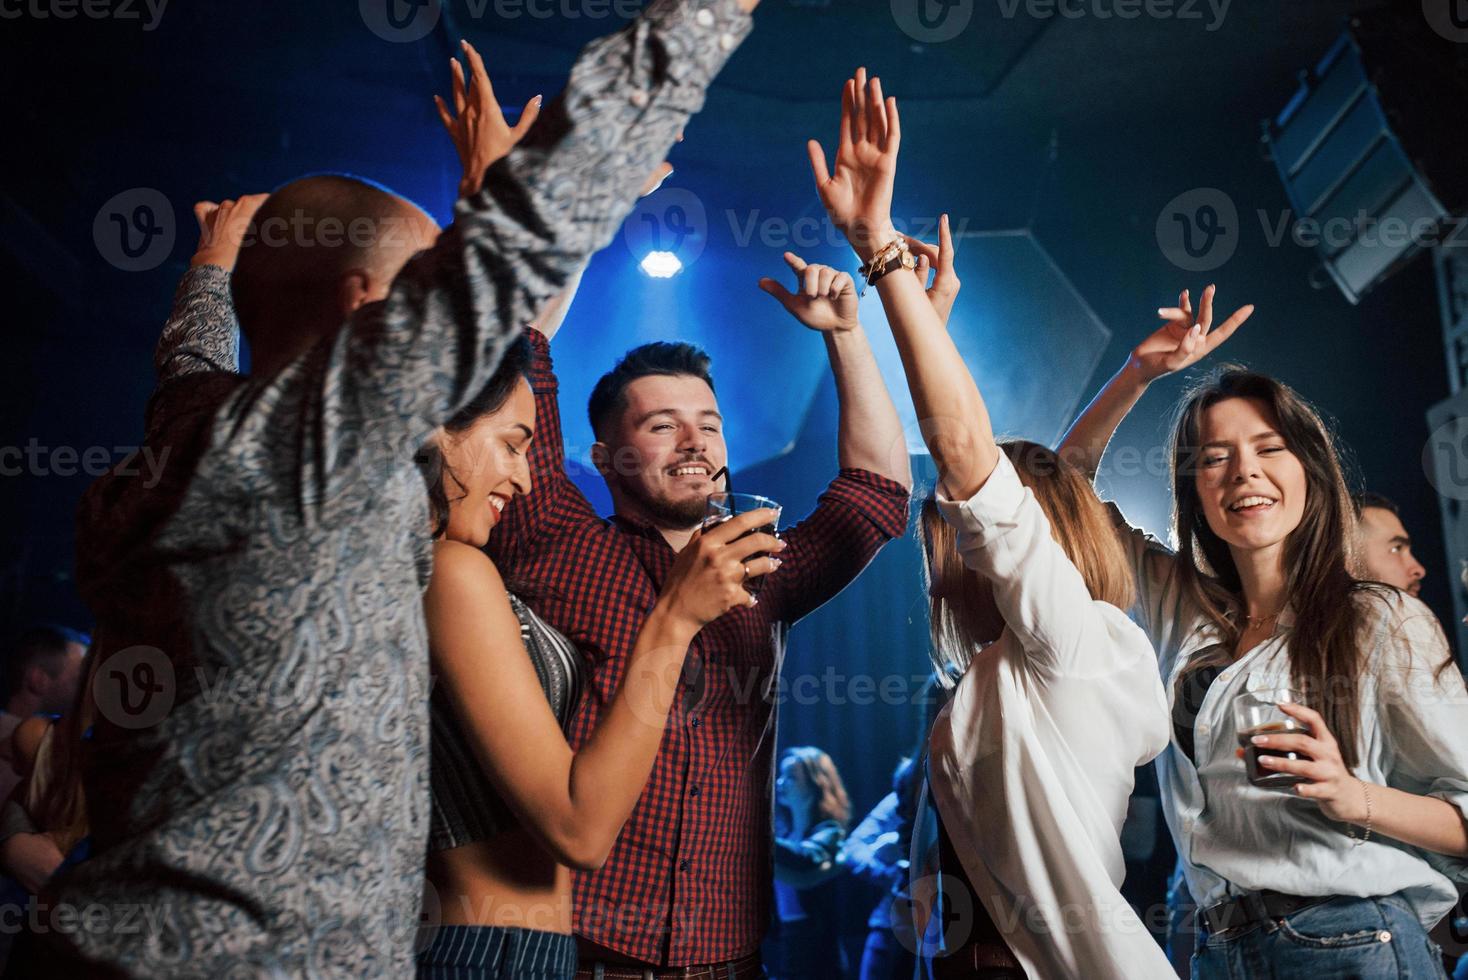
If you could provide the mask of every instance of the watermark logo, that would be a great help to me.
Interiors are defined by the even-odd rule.
[[[139,187],[124,191],[111,198],[99,209],[93,224],[94,242],[99,252],[108,263],[124,272],[140,272],[154,270],[165,261],[171,253],[175,242],[176,226],[174,211],[167,197],[154,188]]]
[[[366,26],[381,39],[394,43],[412,43],[422,39],[435,29],[441,17],[441,0],[359,0],[359,12]]]
[[[651,253],[670,253],[677,256],[683,267],[691,265],[703,251],[708,238],[708,221],[706,209],[700,198],[690,190],[675,187],[661,189],[640,200],[623,225],[622,237],[627,247],[639,261]]]
[[[1227,194],[1216,188],[1194,188],[1173,198],[1160,212],[1155,231],[1158,244],[1166,258],[1174,265],[1185,271],[1196,272],[1210,271],[1223,266],[1233,255],[1241,238],[1237,207]]]
[[[1422,462],[1426,477],[1433,487],[1446,498],[1462,501],[1468,500],[1468,417],[1460,417],[1441,426],[1432,432],[1423,451]]]
[[[93,696],[101,714],[115,725],[129,729],[144,729],[160,723],[172,708],[176,694],[176,686],[173,664],[161,650],[147,646],[133,646],[120,651],[110,657],[99,668],[93,683]]]
[[[1454,43],[1468,43],[1468,0],[1423,0],[1422,4],[1424,16],[1430,27],[1441,36]]]
[[[941,43],[954,39],[966,29],[974,14],[974,0],[890,0],[891,14],[899,29],[918,43]]]

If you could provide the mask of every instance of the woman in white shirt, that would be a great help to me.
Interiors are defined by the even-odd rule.
[[[936,638],[958,677],[952,701],[941,713],[930,738],[929,775],[948,850],[960,867],[945,862],[943,877],[967,881],[960,895],[944,887],[953,917],[972,926],[968,936],[950,936],[956,949],[928,964],[935,977],[1127,978],[1173,977],[1164,954],[1118,891],[1125,867],[1118,839],[1136,767],[1152,759],[1167,743],[1165,703],[1147,638],[1123,613],[1133,594],[1125,557],[1110,529],[1107,513],[1083,476],[1034,443],[996,444],[983,398],[918,278],[901,263],[878,262],[890,271],[873,276],[901,354],[923,434],[940,476],[940,490],[929,511],[927,545],[932,563]],[[822,201],[865,263],[914,247],[892,228],[889,205],[900,131],[896,107],[862,71],[845,86],[840,147],[832,177],[817,144],[811,151]],[[855,290],[850,276],[812,265],[804,269],[803,292],[855,310]],[[951,284],[952,247],[945,218],[937,266]]]
[[[1192,967],[1194,977],[1442,977],[1441,957],[1425,932],[1453,906],[1468,854],[1468,700],[1437,621],[1421,602],[1388,586],[1354,581],[1348,571],[1354,518],[1333,439],[1319,416],[1300,396],[1277,380],[1228,365],[1186,395],[1171,439],[1176,554],[1117,520],[1137,577],[1140,623],[1153,641],[1172,702],[1174,741],[1158,765],[1168,818],[1199,913],[1200,936]],[[1253,310],[1245,306],[1212,333],[1212,285],[1194,315],[1186,292],[1093,403],[1068,435],[1062,453],[1094,473],[1111,434],[1153,379],[1187,366],[1217,347]],[[1263,767],[1301,780],[1280,790],[1253,785],[1238,754],[1232,701],[1247,690],[1301,690],[1309,706],[1281,706],[1312,734],[1263,736],[1265,748],[1301,753],[1303,760],[1263,758]]]

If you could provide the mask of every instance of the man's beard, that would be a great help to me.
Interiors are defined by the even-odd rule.
[[[630,494],[636,498],[649,519],[656,527],[671,530],[686,530],[700,526],[706,516],[707,498],[698,496],[677,500],[651,494],[640,484],[629,482],[626,487]]]

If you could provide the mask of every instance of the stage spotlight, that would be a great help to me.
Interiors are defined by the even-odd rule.
[[[641,261],[640,267],[644,273],[651,277],[661,279],[670,278],[682,270],[683,266],[675,252],[655,250],[648,253]]]

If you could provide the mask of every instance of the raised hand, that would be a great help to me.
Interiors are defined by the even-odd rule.
[[[865,68],[858,68],[854,77],[847,81],[843,90],[841,122],[834,172],[828,171],[826,157],[818,140],[808,140],[808,151],[821,202],[863,262],[869,261],[877,252],[898,237],[892,225],[890,210],[900,138],[900,124],[895,97],[883,99],[880,80],[874,77],[868,84]]]
[[[759,288],[777,299],[792,316],[811,329],[823,332],[842,332],[858,327],[858,297],[852,276],[823,265],[811,265],[789,251],[783,257],[796,276],[797,293],[793,293],[774,279],[766,277],[759,280]]]
[[[235,200],[227,199],[221,202],[203,201],[195,203],[193,211],[200,229],[200,239],[190,266],[215,265],[233,271],[241,246],[254,216],[269,194],[250,194]]]
[[[1252,314],[1255,308],[1252,304],[1241,307],[1216,328],[1212,327],[1215,286],[1210,284],[1203,292],[1197,314],[1192,311],[1188,289],[1180,294],[1177,307],[1158,309],[1158,315],[1165,323],[1140,343],[1132,352],[1131,363],[1147,382],[1186,368],[1204,358],[1228,339]]]
[[[915,272],[925,286],[928,299],[945,328],[961,285],[954,269],[955,248],[951,235],[948,214],[943,214],[940,219],[938,247],[904,234],[910,249],[917,258],[918,262]],[[937,270],[931,286],[927,286],[929,270]]]
[[[754,530],[774,522],[779,515],[772,509],[756,509],[697,532],[680,552],[661,590],[659,601],[675,619],[694,632],[735,607],[757,605],[757,598],[743,588],[749,579],[774,572],[780,567],[780,561],[775,555],[786,548],[786,543],[770,534]]]
[[[501,112],[481,56],[466,39],[460,43],[470,66],[470,80],[466,81],[462,64],[456,57],[451,59],[453,87],[454,113],[450,112],[443,99],[435,94],[434,100],[441,119],[460,157],[463,173],[459,190],[462,198],[479,192],[486,168],[506,155],[520,141],[539,115],[543,96],[536,95],[526,103],[515,126],[510,128]]]

